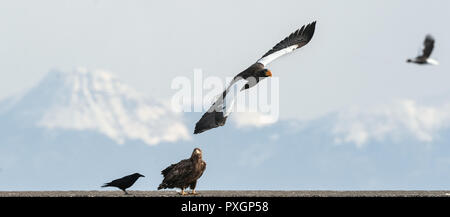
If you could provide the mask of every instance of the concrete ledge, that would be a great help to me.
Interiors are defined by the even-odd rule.
[[[187,195],[182,197],[450,197],[450,191],[380,191],[206,191],[198,190],[199,195]],[[177,191],[127,191],[131,194],[126,195],[121,191],[0,191],[0,197],[180,197]]]

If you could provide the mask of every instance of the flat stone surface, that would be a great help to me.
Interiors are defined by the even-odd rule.
[[[182,197],[450,197],[450,191],[206,191],[198,190],[196,195],[186,195]],[[130,195],[126,195],[121,191],[0,191],[0,197],[180,197],[179,193],[175,191],[128,191]]]

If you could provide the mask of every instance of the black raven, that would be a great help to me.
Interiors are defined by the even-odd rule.
[[[136,182],[139,177],[145,177],[145,176],[138,173],[134,173],[134,174],[123,177],[119,179],[114,180],[108,183],[106,183],[101,187],[116,187],[120,189],[126,193],[124,194],[128,194],[129,193],[125,190],[130,187]]]

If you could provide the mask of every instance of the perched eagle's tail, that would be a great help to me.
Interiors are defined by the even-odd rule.
[[[158,186],[157,190],[163,189],[167,188],[167,185],[164,183],[162,183]]]

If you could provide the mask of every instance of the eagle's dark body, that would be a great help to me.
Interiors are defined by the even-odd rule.
[[[126,190],[128,188],[132,186],[137,180],[139,178],[144,176],[138,173],[134,173],[134,174],[123,177],[119,179],[117,179],[103,185],[102,187],[116,187],[120,189],[126,193],[124,194],[128,194]]]
[[[188,187],[193,190],[193,193],[195,193],[195,188],[198,180],[202,175],[206,168],[206,163],[202,159],[202,153],[200,149],[196,148],[189,159],[185,159],[175,164],[173,164],[168,167],[160,173],[165,177],[160,185],[159,184],[158,190],[162,189],[171,188],[179,188],[182,190],[182,194],[184,194],[184,190]]]

